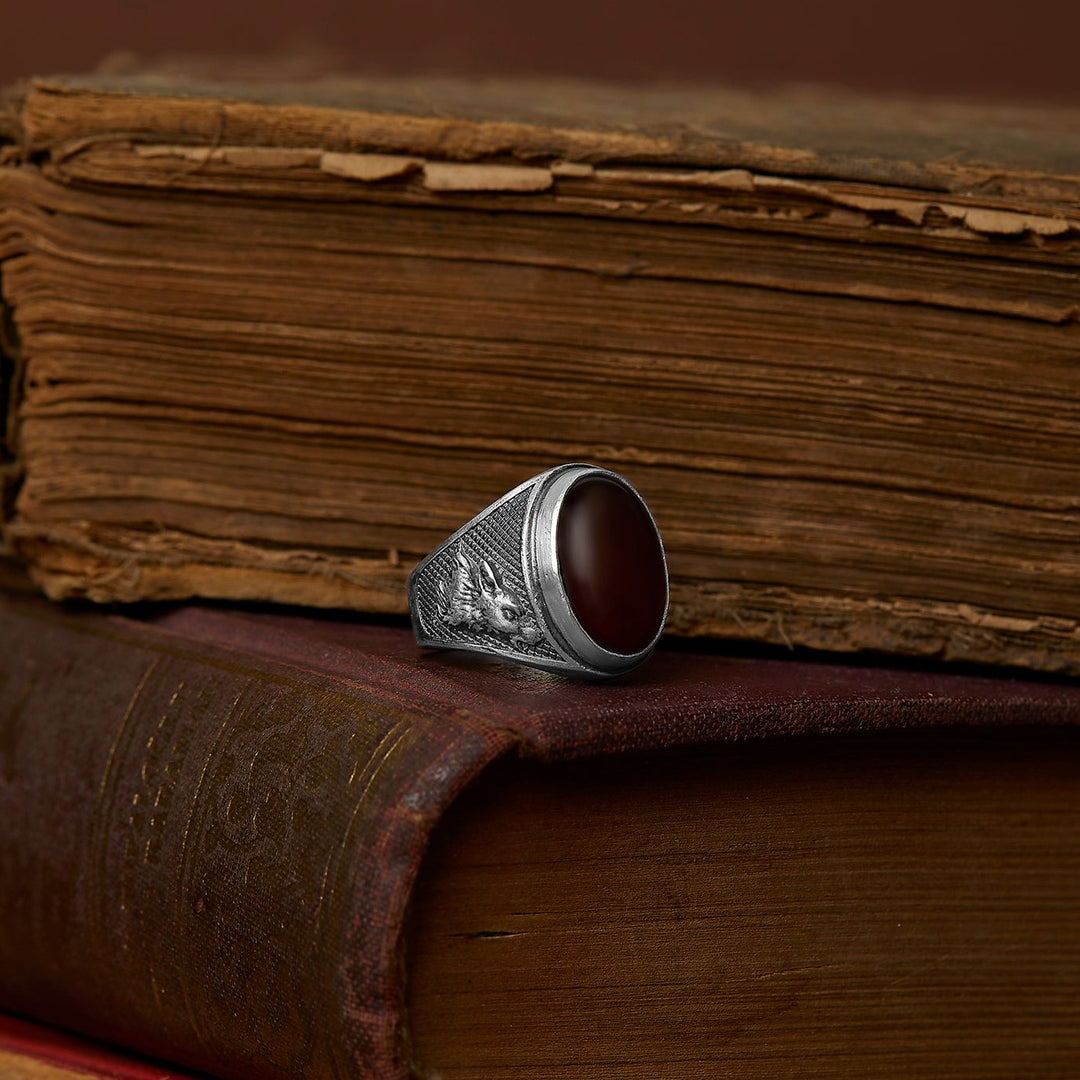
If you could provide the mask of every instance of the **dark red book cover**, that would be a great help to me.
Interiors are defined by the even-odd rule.
[[[459,655],[421,652],[407,631],[329,618],[185,607],[142,619],[58,608],[30,598],[7,597],[0,610],[0,1008],[224,1078],[404,1077],[398,956],[404,916],[427,839],[447,807],[492,761],[514,755],[553,760],[813,733],[845,733],[943,725],[1076,724],[1080,719],[1080,687],[1062,683],[665,650],[629,677],[596,686]]]

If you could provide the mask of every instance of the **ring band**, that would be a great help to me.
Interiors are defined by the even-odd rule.
[[[476,651],[562,674],[596,677],[614,676],[633,669],[650,655],[662,633],[668,605],[668,575],[662,542],[653,516],[639,493],[619,474],[592,465],[573,463],[556,467],[521,484],[485,509],[417,565],[409,579],[410,610],[417,641],[421,646]]]

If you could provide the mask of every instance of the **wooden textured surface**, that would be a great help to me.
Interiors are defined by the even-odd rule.
[[[60,1065],[25,1055],[13,1053],[0,1048],[0,1076],[7,1080],[85,1080],[96,1075],[91,1071],[66,1065]]]
[[[113,601],[205,595],[403,613],[407,573],[415,561],[499,494],[560,460],[590,460],[626,473],[652,504],[670,553],[673,631],[845,650],[867,648],[1080,672],[1080,583],[1076,449],[1080,428],[1080,123],[1076,114],[714,93],[635,94],[570,84],[359,83],[247,90],[71,80],[35,83],[20,105],[0,182],[0,241],[13,399],[7,537],[51,596]]]
[[[1080,1068],[1080,750],[1074,734],[1025,731],[855,737],[741,746],[651,760],[492,772],[458,804],[441,824],[418,884],[409,957],[409,1026],[422,1075],[455,1080],[527,1080],[775,1078],[1066,1076]]]

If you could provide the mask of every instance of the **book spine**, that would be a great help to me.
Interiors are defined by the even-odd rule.
[[[68,617],[34,602],[9,598],[0,607],[0,936],[0,1007],[227,1078],[404,1076],[398,1039],[400,996],[396,953],[404,907],[427,833],[450,798],[498,751],[497,738],[400,702],[375,688],[184,638],[125,620],[84,613]]]

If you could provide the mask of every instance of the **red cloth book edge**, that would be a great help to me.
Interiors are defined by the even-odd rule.
[[[0,1051],[16,1054],[102,1080],[196,1080],[197,1074],[179,1070],[171,1066],[152,1062],[144,1058],[78,1037],[56,1029],[0,1013]]]

